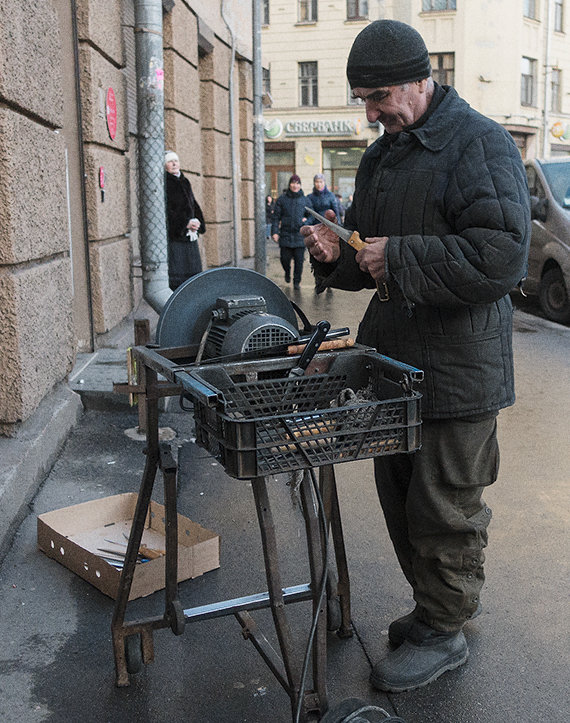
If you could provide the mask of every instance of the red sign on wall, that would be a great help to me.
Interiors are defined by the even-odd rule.
[[[117,112],[115,95],[112,87],[109,87],[107,92],[106,101],[106,118],[109,135],[112,141],[115,139],[117,127]]]

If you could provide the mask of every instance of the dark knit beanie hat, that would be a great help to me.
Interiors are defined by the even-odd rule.
[[[297,174],[293,174],[290,178],[289,180],[289,184],[293,183],[297,183],[301,184],[301,180],[300,178]]]
[[[347,77],[351,87],[373,88],[397,85],[424,79],[431,75],[431,67],[426,46],[420,34],[413,27],[398,21],[386,19],[372,22],[359,33],[354,42],[350,51],[347,63]]]

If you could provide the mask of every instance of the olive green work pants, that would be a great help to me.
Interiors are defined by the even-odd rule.
[[[415,453],[381,456],[374,459],[376,485],[390,536],[403,572],[413,589],[417,617],[435,629],[447,632],[459,631],[477,609],[480,591],[484,582],[484,550],[488,540],[487,529],[492,513],[482,499],[483,488],[496,481],[499,464],[499,453],[496,435],[496,415],[483,419],[424,420],[422,426],[422,448]]]

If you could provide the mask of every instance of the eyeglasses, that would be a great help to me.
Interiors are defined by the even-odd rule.
[[[363,97],[356,95],[353,92],[352,97],[354,99],[360,99],[365,102],[369,101],[375,103],[380,103],[386,100],[390,96],[392,91],[388,90],[378,89]]]

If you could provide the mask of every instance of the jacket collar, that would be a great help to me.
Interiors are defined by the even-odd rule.
[[[441,151],[451,140],[455,133],[456,129],[463,121],[470,107],[457,93],[454,88],[447,86],[440,86],[445,94],[435,110],[430,114],[425,123],[419,127],[401,131],[394,138],[414,135],[421,144],[427,149],[434,152]],[[369,153],[372,158],[381,154],[384,136],[381,136],[371,147],[377,146]]]
[[[433,151],[440,151],[450,142],[458,126],[460,126],[469,110],[469,106],[464,100],[460,98],[455,89],[449,86],[442,86],[445,96],[423,125],[410,131],[426,149]]]

